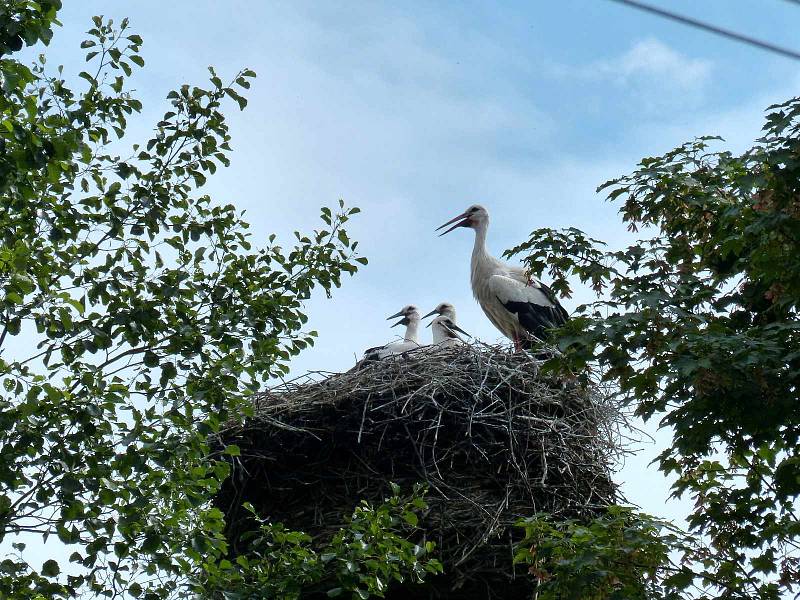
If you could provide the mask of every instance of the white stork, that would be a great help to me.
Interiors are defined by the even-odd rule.
[[[392,326],[405,325],[406,329],[404,339],[395,341],[382,346],[367,349],[364,354],[363,361],[369,361],[380,360],[387,357],[401,354],[420,347],[418,339],[418,327],[421,319],[420,314],[416,306],[412,305],[407,305],[397,313],[387,318],[389,320],[399,317],[403,318]]]
[[[442,302],[434,309],[429,313],[423,316],[422,318],[426,318],[435,314],[442,316],[449,317],[455,324],[456,318],[456,312],[454,307],[451,303],[447,302]]]
[[[475,297],[491,322],[507,337],[513,341],[516,349],[529,348],[538,340],[543,340],[547,329],[562,325],[568,320],[568,315],[551,290],[544,284],[526,273],[523,268],[506,264],[491,256],[486,249],[486,236],[489,223],[489,212],[481,205],[473,205],[461,214],[439,227],[437,231],[451,224],[456,223],[439,235],[441,236],[459,227],[468,227],[475,230],[475,241],[471,259],[471,286]]]
[[[427,325],[432,328],[433,340],[433,345],[438,348],[442,347],[446,348],[459,346],[465,343],[463,339],[458,334],[459,332],[465,335],[470,336],[465,331],[458,327],[450,317],[446,316],[438,316]]]

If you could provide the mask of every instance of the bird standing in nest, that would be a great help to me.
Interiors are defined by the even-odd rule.
[[[461,214],[439,227],[437,231],[452,224],[441,236],[460,227],[472,228],[475,232],[475,240],[471,260],[471,284],[474,296],[489,319],[501,333],[513,341],[516,350],[529,349],[545,338],[545,332],[549,329],[563,325],[569,316],[548,286],[526,273],[523,268],[507,264],[491,256],[486,249],[486,238],[489,222],[489,213],[483,206],[473,205]]]

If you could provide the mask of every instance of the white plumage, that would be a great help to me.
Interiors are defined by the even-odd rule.
[[[453,320],[447,316],[438,316],[428,325],[432,330],[433,343],[434,347],[453,347],[462,345],[466,342],[458,335],[459,332],[465,335],[469,335],[455,324]]]
[[[459,227],[468,227],[475,230],[475,240],[471,260],[471,282],[473,293],[490,321],[507,337],[513,341],[517,349],[532,346],[536,340],[544,340],[546,330],[564,324],[569,316],[549,288],[540,281],[527,275],[524,269],[500,261],[490,255],[486,248],[486,237],[489,221],[488,211],[480,205],[473,205],[463,213],[438,228],[440,229],[459,221],[440,235],[445,234]]]
[[[399,317],[403,318],[392,326],[406,325],[405,337],[401,340],[394,341],[382,346],[367,349],[364,354],[363,361],[369,361],[380,360],[392,356],[398,355],[420,347],[418,336],[418,329],[421,318],[417,307],[413,305],[408,305],[395,314],[387,318],[387,320]]]

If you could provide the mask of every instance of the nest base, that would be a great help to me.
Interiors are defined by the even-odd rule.
[[[261,515],[324,540],[341,527],[358,501],[381,502],[389,493],[389,481],[408,491],[419,481],[428,485],[428,509],[420,523],[422,535],[436,543],[436,553],[445,566],[445,574],[424,585],[393,589],[387,598],[530,598],[532,586],[524,567],[513,567],[513,548],[521,533],[514,522],[538,512],[576,518],[592,516],[616,499],[616,488],[611,479],[611,465],[618,452],[615,433],[622,417],[602,393],[571,381],[540,375],[540,362],[525,353],[511,354],[494,347],[467,346],[451,349],[417,351],[342,374],[324,374],[286,383],[257,398],[255,417],[241,424],[232,424],[221,433],[221,444],[237,444],[242,452],[216,501],[228,517],[228,536],[234,553],[248,552],[239,535],[253,526],[240,505],[249,500]]]

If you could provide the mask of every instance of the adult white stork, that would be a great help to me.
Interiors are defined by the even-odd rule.
[[[458,335],[459,332],[465,335],[470,336],[465,331],[459,328],[451,318],[447,316],[438,316],[427,325],[432,328],[433,345],[438,348],[443,347],[448,348],[462,345],[466,342]]]
[[[436,314],[442,316],[449,317],[455,324],[456,318],[456,312],[454,307],[452,303],[446,302],[441,302],[437,307],[427,314],[421,318],[426,318],[432,315]]]
[[[489,222],[488,210],[479,205],[473,205],[461,214],[439,227],[437,231],[449,225],[454,224],[439,236],[448,233],[459,227],[468,227],[475,230],[475,239],[471,260],[471,284],[474,295],[489,319],[504,335],[513,341],[517,350],[534,346],[537,340],[543,340],[547,329],[563,325],[568,318],[568,314],[560,304],[551,290],[540,281],[527,274],[523,268],[506,264],[491,256],[486,249],[486,238]]]
[[[389,320],[399,317],[403,318],[391,327],[402,325],[406,326],[405,334],[403,339],[388,343],[387,345],[367,349],[364,354],[363,361],[369,361],[380,360],[387,357],[401,354],[420,347],[418,339],[418,327],[421,319],[420,314],[416,306],[412,305],[407,305],[397,313],[387,318]]]

